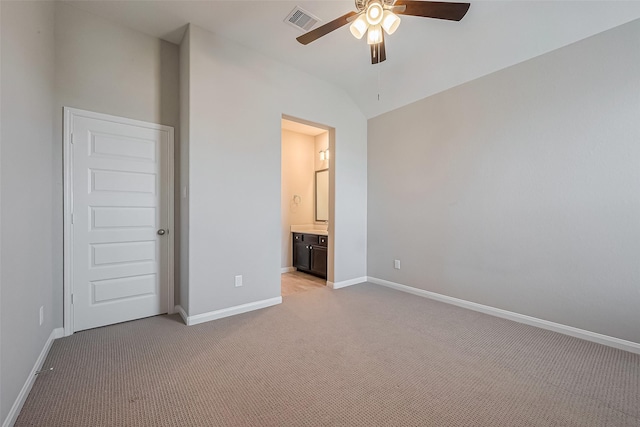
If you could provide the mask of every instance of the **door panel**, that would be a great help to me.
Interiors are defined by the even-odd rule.
[[[97,304],[110,301],[129,299],[142,296],[155,295],[157,286],[157,278],[155,274],[149,275],[137,276],[114,279],[109,279],[92,282],[92,300],[93,304]]]
[[[111,117],[74,116],[72,122],[71,167],[73,224],[72,229],[72,254],[73,330],[77,331],[164,313],[168,313],[168,264],[173,261],[168,258],[168,234],[161,236],[157,234],[158,229],[169,229],[169,197],[170,181],[169,154],[172,129]]]
[[[104,228],[117,228],[130,227],[134,228],[147,227],[154,227],[155,223],[156,211],[155,207],[92,207],[92,220],[91,225],[93,230]]]
[[[92,244],[91,246],[93,257],[92,267],[105,266],[127,263],[134,263],[146,261],[152,262],[156,261],[156,242],[152,241],[146,242],[126,242],[114,243]]]
[[[136,173],[117,171],[97,170],[93,169],[91,172],[91,193],[108,191],[108,192],[131,193],[144,193],[154,195],[156,188],[156,178],[155,173]]]

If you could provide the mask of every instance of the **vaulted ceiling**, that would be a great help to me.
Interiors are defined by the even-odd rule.
[[[97,0],[65,2],[73,6],[103,17],[113,22],[174,43],[180,43],[186,24],[192,23],[263,54],[332,83],[346,91],[368,118],[375,116],[460,84],[529,59],[630,21],[640,18],[640,1],[472,1],[470,10],[460,23],[408,16],[403,16],[399,29],[391,36],[386,37],[387,61],[371,66],[367,41],[354,39],[347,25],[306,46],[301,45],[294,39],[303,32],[283,22],[285,18],[296,5],[322,19],[318,26],[354,9],[353,0],[315,1],[122,1]]]

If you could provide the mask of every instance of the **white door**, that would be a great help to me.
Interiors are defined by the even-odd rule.
[[[72,332],[165,313],[172,311],[170,282],[172,269],[172,217],[171,212],[173,128],[72,109],[65,109],[68,142],[66,188],[71,194],[66,198],[69,211],[69,238],[70,264],[69,297]]]

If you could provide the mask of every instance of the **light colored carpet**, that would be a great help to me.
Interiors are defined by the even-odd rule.
[[[362,284],[335,291],[325,288],[284,297],[284,304],[187,328],[176,316],[160,316],[83,332],[55,341],[45,365],[55,370],[39,376],[15,425],[20,426],[542,426],[640,426],[640,356],[611,348],[369,284]]]
[[[281,274],[281,295],[284,297],[300,292],[304,292],[320,288],[326,286],[326,282],[324,279],[308,274],[301,272],[296,271],[292,272]]]

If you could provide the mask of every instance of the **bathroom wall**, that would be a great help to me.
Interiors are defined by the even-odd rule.
[[[329,159],[321,160],[319,155],[320,151],[326,151],[329,147],[329,134],[327,131],[315,136],[314,145],[315,145],[314,158],[314,163],[315,171],[321,170],[329,168]],[[331,153],[328,154],[331,156]]]
[[[282,238],[282,253],[281,268],[292,267],[292,243],[290,229],[291,225],[313,224],[314,198],[314,158],[319,157],[314,155],[316,142],[314,137],[283,129],[282,134]],[[294,196],[299,196],[299,200],[294,200]]]

